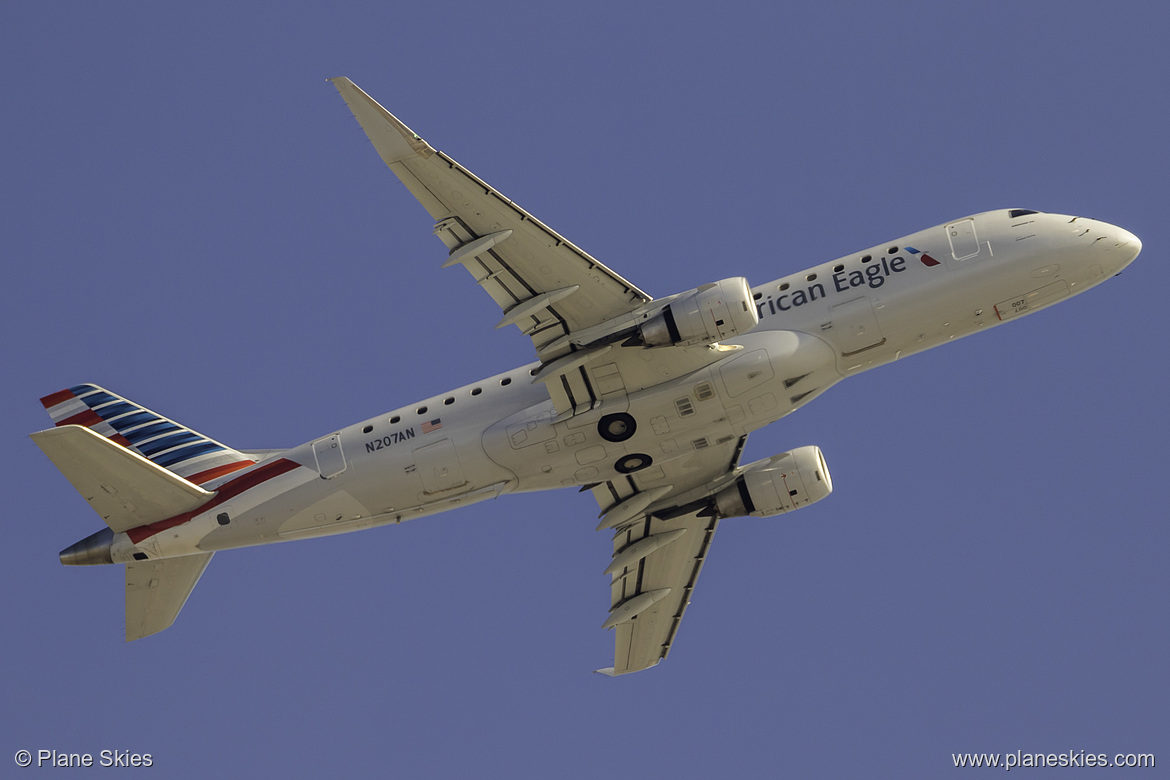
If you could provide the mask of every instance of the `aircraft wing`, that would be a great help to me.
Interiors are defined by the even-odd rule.
[[[130,641],[162,631],[173,623],[215,553],[209,552],[174,558],[131,562],[126,565],[125,580],[125,624],[126,640]]]
[[[615,628],[615,666],[597,671],[610,675],[620,675],[652,667],[668,655],[693,592],[719,521],[701,498],[724,487],[731,480],[747,436],[737,440],[703,449],[683,458],[614,481],[595,486],[593,493],[603,511],[601,528],[614,524],[613,559],[606,572],[611,574],[611,610],[603,628]],[[631,512],[622,507],[636,507],[645,500],[651,501],[629,520],[622,519]]]
[[[514,325],[531,338],[542,365],[534,381],[545,383],[558,415],[584,413],[635,391],[688,374],[725,357],[730,347],[716,345],[695,347],[626,348],[600,342],[650,315],[643,309],[653,298],[528,213],[442,152],[436,150],[347,78],[331,79],[381,158],[436,221],[434,231],[449,249],[445,266],[463,264],[478,284],[498,303],[504,315],[495,327]]]
[[[568,351],[568,344],[558,338],[631,312],[652,298],[525,211],[442,152],[437,151],[347,78],[331,79],[383,160],[436,221],[434,231],[450,251],[446,265],[463,264],[505,313],[496,328],[514,324],[531,337],[543,361]]]

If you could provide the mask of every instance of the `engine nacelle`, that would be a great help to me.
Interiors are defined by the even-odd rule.
[[[807,506],[829,495],[832,491],[831,478],[820,449],[815,446],[805,446],[749,465],[733,484],[715,495],[715,507],[719,517],[751,516],[764,517],[777,515]]]
[[[681,346],[712,343],[748,332],[758,324],[760,319],[745,277],[735,277],[704,285],[694,290],[681,294],[639,328],[641,339],[648,346]]]

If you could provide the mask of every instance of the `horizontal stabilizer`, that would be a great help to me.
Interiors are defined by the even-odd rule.
[[[30,436],[114,532],[122,532],[196,509],[215,495],[84,426],[65,425],[35,433]]]
[[[181,557],[129,563],[126,567],[125,578],[125,624],[126,640],[131,641],[162,631],[173,623],[212,557],[212,552]]]

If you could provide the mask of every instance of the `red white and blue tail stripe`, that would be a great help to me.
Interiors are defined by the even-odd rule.
[[[204,484],[255,464],[254,459],[96,385],[83,384],[46,396],[40,400],[56,426],[71,425],[85,426],[195,484]]]

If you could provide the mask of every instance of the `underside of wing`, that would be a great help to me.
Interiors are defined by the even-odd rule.
[[[648,478],[633,474],[622,480],[605,483],[594,488],[594,495],[603,511],[599,530],[613,528],[613,558],[605,573],[611,575],[611,609],[603,627],[615,629],[614,667],[598,671],[611,675],[620,675],[652,667],[668,655],[711,545],[719,521],[707,497],[730,484],[747,437],[699,451],[688,457],[674,461]]]
[[[532,338],[538,353],[545,360],[570,350],[562,337],[628,313],[650,301],[651,297],[564,238],[443,153],[436,150],[347,78],[331,79],[381,157],[435,220],[435,233],[449,249],[447,265],[462,264],[505,313],[497,327],[513,324]]]
[[[449,250],[444,266],[463,265],[504,313],[496,328],[514,325],[531,338],[542,365],[535,380],[545,384],[558,415],[574,415],[598,409],[605,402],[688,374],[721,359],[732,349],[715,342],[751,329],[759,320],[746,281],[740,278],[725,280],[657,301],[537,219],[422,138],[347,78],[334,78],[334,84],[384,162],[435,220],[434,232]]]
[[[615,627],[614,666],[605,672],[616,675],[643,670],[655,665],[669,653],[713,539],[718,522],[718,518],[690,513],[684,516],[663,520],[651,517],[622,530],[614,539],[615,560],[624,553],[636,559],[623,564],[620,560],[613,571],[611,614],[604,627]]]

